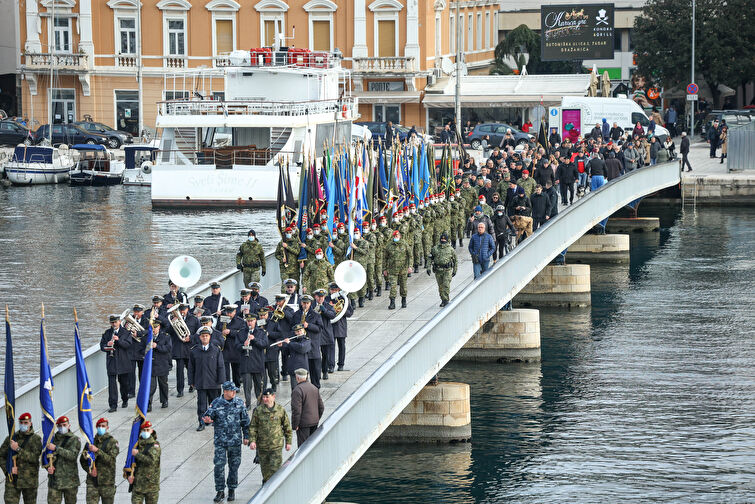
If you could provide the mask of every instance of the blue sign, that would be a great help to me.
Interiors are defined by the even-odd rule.
[[[558,115],[558,110],[556,108],[552,108],[550,114],[554,117]]]
[[[698,85],[695,83],[690,83],[687,87],[686,89],[688,94],[689,94],[693,95],[698,93]]]

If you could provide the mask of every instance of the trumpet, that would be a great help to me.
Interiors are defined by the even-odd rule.
[[[137,334],[146,331],[136,320],[131,312],[131,310],[127,309],[121,314],[120,318],[124,328],[129,332],[132,333],[132,338],[141,344],[141,339]]]
[[[285,317],[285,313],[283,309],[282,308],[277,306],[274,312],[273,311],[272,320],[274,322],[278,322],[284,318]]]
[[[189,342],[191,334],[189,329],[185,322],[181,316],[177,311],[179,305],[176,305],[168,310],[169,321],[176,335],[184,342]]]

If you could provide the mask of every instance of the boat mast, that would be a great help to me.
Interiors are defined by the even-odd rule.
[[[142,43],[141,20],[141,4],[139,0],[136,0],[135,4],[137,11],[137,71],[138,93],[138,128],[137,135],[141,138],[143,130],[143,108],[142,97],[143,93],[142,72]]]
[[[54,115],[53,106],[53,77],[54,67],[53,63],[55,51],[55,0],[52,0],[51,5],[51,13],[50,22],[51,24],[49,32],[48,47],[50,55],[50,74],[48,106],[48,111],[49,121],[48,119],[49,137],[50,145],[53,144],[52,139],[53,119]]]

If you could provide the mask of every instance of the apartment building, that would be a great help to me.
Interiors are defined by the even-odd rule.
[[[141,122],[146,127],[154,127],[158,101],[186,96],[185,85],[174,91],[171,76],[184,75],[190,80],[194,71],[228,65],[228,52],[273,45],[276,35],[284,37],[286,46],[342,52],[345,67],[351,69],[352,86],[360,101],[361,120],[390,121],[427,128],[427,111],[422,103],[427,82],[443,75],[441,68],[455,61],[457,27],[461,29],[461,43],[468,72],[485,71],[492,61],[497,38],[498,2],[491,0],[470,0],[457,3],[444,0],[308,0],[86,0],[28,0],[18,3],[18,67],[23,115],[40,123],[77,121],[89,116],[98,121],[136,133]],[[215,80],[210,89],[222,99],[223,80]]]

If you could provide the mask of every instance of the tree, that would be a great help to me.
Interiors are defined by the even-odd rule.
[[[734,88],[751,80],[755,71],[755,4],[751,0],[696,0],[696,33],[695,70],[709,85],[715,101],[719,97],[718,84],[725,84]],[[667,88],[685,86],[690,80],[692,0],[648,0],[641,15],[635,19],[633,39],[638,72],[657,84]]]
[[[563,74],[580,73],[584,71],[581,60],[557,61],[541,61],[541,39],[540,34],[530,29],[527,25],[522,24],[507,34],[505,38],[496,46],[494,67],[490,70],[490,74],[506,75],[521,72],[526,64],[528,74]],[[503,61],[507,58],[514,63],[514,68],[508,63]]]

